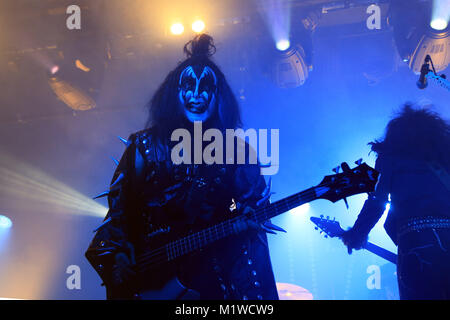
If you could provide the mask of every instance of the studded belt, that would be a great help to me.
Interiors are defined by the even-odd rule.
[[[405,223],[401,224],[399,228],[398,236],[402,236],[408,233],[415,231],[419,231],[427,229],[450,229],[450,218],[444,217],[436,217],[431,216],[427,217],[417,217],[408,219]]]

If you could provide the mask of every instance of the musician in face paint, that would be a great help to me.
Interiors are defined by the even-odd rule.
[[[178,84],[178,94],[179,106],[187,119],[191,122],[198,121],[207,121],[215,111],[216,106],[217,79],[213,70],[208,66],[195,65],[197,66],[187,66],[182,72]]]
[[[107,299],[128,299],[138,294],[145,299],[144,293],[135,291],[137,283],[142,290],[154,290],[175,283],[169,281],[173,275],[171,266],[163,264],[144,276],[135,274],[136,267],[144,267],[142,259],[161,246],[165,236],[175,240],[187,233],[197,231],[237,215],[249,215],[250,211],[268,203],[271,194],[257,164],[234,165],[174,164],[170,155],[172,131],[181,128],[192,131],[194,121],[202,121],[203,128],[213,128],[221,130],[242,128],[238,103],[221,70],[210,58],[216,52],[212,38],[207,35],[199,35],[183,47],[187,57],[168,74],[149,102],[149,118],[145,129],[134,133],[125,141],[126,149],[114,173],[111,185],[107,192],[109,209],[103,224],[99,227],[86,253],[86,257],[101,277],[107,289]],[[196,291],[202,299],[278,299],[276,284],[271,266],[266,234],[268,230],[239,218],[237,223],[233,223],[233,234],[203,251],[193,255],[187,254],[175,262],[179,283]],[[191,290],[186,290],[175,284],[169,292],[158,292],[158,299],[193,298]],[[174,288],[183,289],[180,293]]]

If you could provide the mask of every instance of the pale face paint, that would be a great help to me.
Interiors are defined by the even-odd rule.
[[[178,86],[178,93],[179,105],[186,117],[190,122],[199,121],[204,121],[210,118],[216,107],[217,78],[213,70],[207,66],[203,67],[200,74],[198,74],[200,70],[194,71],[194,67],[188,66],[181,73]]]

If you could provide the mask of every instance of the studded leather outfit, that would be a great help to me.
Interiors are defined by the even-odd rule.
[[[104,223],[98,230],[85,255],[105,283],[112,281],[111,276],[114,255],[120,251],[130,255],[130,242],[136,255],[150,249],[156,234],[175,232],[175,234],[200,229],[242,212],[238,210],[231,211],[230,206],[241,208],[248,206],[255,208],[266,187],[265,181],[258,165],[185,164],[175,165],[170,158],[171,143],[157,142],[150,128],[131,135],[127,141],[127,147],[113,176],[108,196],[109,210]],[[184,285],[199,292],[202,299],[278,299],[265,233],[248,230],[219,241],[201,252],[180,259],[177,264],[177,275]]]

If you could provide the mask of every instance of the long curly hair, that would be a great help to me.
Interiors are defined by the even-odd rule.
[[[397,115],[388,124],[386,128],[384,139],[375,141],[370,143],[372,150],[379,155],[394,155],[428,161],[435,161],[441,164],[445,168],[449,171],[450,165],[450,127],[448,122],[442,118],[436,113],[428,109],[416,107],[409,103],[406,103]]]
[[[152,128],[158,138],[167,139],[173,130],[186,125],[184,115],[178,106],[178,83],[181,72],[189,65],[197,65],[208,66],[215,72],[217,79],[217,90],[216,99],[217,107],[208,122],[213,123],[214,127],[222,130],[229,129],[235,129],[242,126],[239,106],[237,101],[221,70],[211,59],[216,50],[212,37],[206,34],[202,34],[197,36],[192,40],[185,44],[184,49],[187,58],[178,64],[175,69],[170,72],[162,83],[146,106],[148,108],[149,114],[145,127]]]

